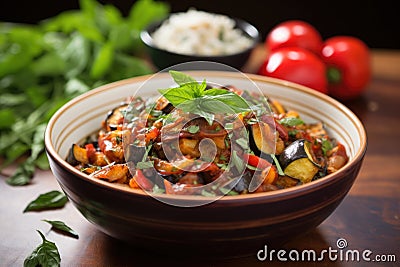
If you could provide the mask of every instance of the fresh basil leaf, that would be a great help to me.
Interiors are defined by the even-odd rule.
[[[221,101],[223,103],[228,106],[236,112],[238,112],[251,111],[250,106],[245,99],[236,94],[236,93],[229,92],[219,95],[215,95],[209,96],[209,98],[217,101]],[[204,92],[206,95],[208,90]]]
[[[141,75],[149,74],[153,72],[150,66],[142,60],[138,58],[134,57],[129,54],[126,54],[121,52],[115,54],[113,64],[110,70],[112,70],[105,77],[110,81],[114,81]]]
[[[8,128],[13,125],[13,124],[16,120],[16,117],[13,110],[9,108],[5,108],[0,110],[0,129],[3,129]]]
[[[38,211],[64,207],[63,206],[67,203],[68,200],[66,196],[62,192],[55,190],[40,195],[34,200],[27,205],[23,212],[32,211]]]
[[[33,142],[31,146],[31,156],[32,160],[36,160],[39,155],[44,149],[44,135],[47,124],[44,123],[37,126],[35,132],[33,136]]]
[[[121,22],[120,24],[113,26],[113,28],[111,32],[110,30],[109,36],[109,40],[112,44],[115,49],[123,51],[127,51],[131,48],[132,38],[131,34],[132,30],[127,23]]]
[[[150,23],[157,20],[164,18],[169,12],[169,6],[161,1],[144,0],[140,0],[135,2],[130,11],[128,16],[128,20],[132,28],[140,31]]]
[[[63,222],[61,221],[45,220],[41,220],[48,223],[57,231],[61,231],[60,232],[71,236],[77,239],[79,238],[79,237],[78,233],[71,228]]]
[[[91,78],[95,79],[99,79],[101,77],[109,70],[112,65],[114,54],[114,48],[111,42],[104,44],[99,50],[95,58],[91,68],[90,73]]]
[[[10,164],[27,152],[30,149],[28,145],[22,142],[18,141],[14,143],[6,150],[5,154],[6,156],[6,160],[1,164],[0,165],[0,169]]]
[[[96,14],[96,9],[99,8],[99,4],[94,0],[80,0],[79,3],[81,9],[83,14],[90,18],[94,18]]]
[[[186,106],[193,108],[191,109],[182,109],[183,111],[188,112],[195,114],[196,114],[202,117],[207,121],[209,125],[212,125],[215,117],[215,114],[211,112],[207,112],[202,109],[203,108],[198,108],[198,107],[195,102],[196,101],[187,101],[187,102],[183,103],[185,104],[188,102],[189,102],[189,105]]]
[[[2,108],[6,107],[10,107],[15,106],[22,104],[26,101],[27,98],[26,95],[22,94],[3,93],[2,93],[0,100],[0,104],[2,107]]]
[[[159,90],[159,91],[170,103],[176,107],[177,107],[186,101],[195,99],[195,96],[193,90],[186,90],[187,87],[176,87],[178,88],[160,89]]]
[[[192,77],[182,72],[171,70],[170,69],[169,73],[175,82],[180,86],[185,85],[189,83],[197,83],[197,81]]]
[[[57,246],[52,242],[47,240],[42,233],[38,230],[37,231],[42,239],[42,244],[39,245],[24,261],[24,267],[38,267],[36,266],[49,267],[60,266],[61,259],[60,256]]]
[[[17,168],[13,175],[6,179],[7,184],[15,186],[20,186],[28,184],[33,176],[35,169],[35,167],[33,161],[28,159],[28,160],[20,164]]]
[[[64,61],[59,54],[53,51],[51,52],[43,55],[32,63],[31,67],[35,75],[42,76],[49,76],[62,75],[64,72],[66,68],[65,62]]]
[[[2,56],[0,63],[0,77],[4,77],[6,75],[15,73],[30,65],[34,60],[35,57],[40,54],[43,50],[42,37],[42,33],[37,29],[33,27],[27,26],[20,26],[18,27],[13,27],[7,32],[1,34],[5,36],[5,42],[9,43],[9,45],[2,45],[0,48],[0,52]]]
[[[49,163],[48,158],[45,151],[44,151],[39,154],[39,155],[35,160],[35,166],[42,170],[49,170],[50,168],[50,167]]]
[[[304,121],[299,118],[293,117],[287,117],[285,118],[284,118],[280,120],[279,121],[280,124],[291,127],[299,125],[304,124]]]
[[[204,96],[204,97],[196,99],[198,109],[202,110],[204,112],[216,114],[230,114],[234,113],[234,111],[231,107],[220,101]]]
[[[65,88],[65,93],[70,96],[77,96],[86,92],[90,90],[90,87],[87,85],[82,81],[76,78],[72,78],[66,83]]]
[[[84,71],[88,64],[90,57],[90,44],[88,40],[84,36],[78,32],[72,33],[66,46],[59,51],[60,55],[66,63],[66,71],[65,76],[68,78],[72,78],[76,77]]]
[[[205,91],[204,90],[204,95],[213,96],[215,96],[227,94],[230,94],[233,93],[229,91],[224,89],[214,88],[210,88],[212,89],[209,89]]]
[[[26,101],[30,101],[33,105],[35,109],[47,102],[49,98],[49,95],[53,93],[54,91],[51,84],[39,84],[41,85],[36,84],[32,84],[28,87],[26,87],[26,96],[30,99]]]

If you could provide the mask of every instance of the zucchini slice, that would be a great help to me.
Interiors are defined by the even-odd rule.
[[[309,141],[302,139],[295,141],[288,146],[279,157],[279,161],[284,172],[288,176],[300,180],[303,184],[311,181],[318,172],[320,167],[316,162],[311,149],[311,144]]]

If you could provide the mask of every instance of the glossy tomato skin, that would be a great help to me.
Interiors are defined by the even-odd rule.
[[[371,68],[370,51],[366,44],[356,37],[348,36],[336,36],[326,40],[322,49],[322,57],[328,68],[328,73],[334,70],[336,74],[327,81],[329,81],[328,88],[330,95],[341,100],[347,100],[352,99],[360,95],[365,89],[371,77]]]
[[[326,94],[328,93],[327,88],[326,67],[322,60],[317,56],[311,52],[305,49],[297,47],[286,47],[275,50],[271,53],[261,67],[258,74],[281,79],[297,83],[311,88]]]
[[[298,20],[290,20],[281,23],[275,26],[267,36],[265,43],[268,50],[273,51],[279,48],[286,47],[300,47],[308,50],[313,52],[317,55],[320,54],[323,43],[322,37],[318,31],[310,24],[304,21]]]

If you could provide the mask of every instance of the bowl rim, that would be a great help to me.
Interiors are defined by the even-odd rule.
[[[252,40],[252,45],[245,49],[238,52],[224,55],[206,55],[186,54],[182,54],[160,48],[154,44],[152,34],[155,30],[161,26],[163,22],[167,20],[171,16],[178,13],[173,13],[163,19],[150,23],[147,27],[140,32],[140,38],[143,43],[148,47],[156,50],[168,53],[174,56],[187,57],[193,58],[195,60],[211,58],[219,59],[233,56],[238,55],[244,54],[254,49],[261,40],[261,35],[259,30],[252,24],[242,19],[235,17],[230,17],[235,23],[235,28],[239,28],[244,34]],[[249,33],[245,28],[250,28],[254,33],[254,35]],[[245,25],[245,27],[242,26]]]
[[[238,204],[244,201],[248,204],[261,201],[264,202],[273,202],[306,194],[316,189],[320,189],[326,187],[340,179],[342,174],[346,173],[362,160],[367,150],[367,136],[365,128],[359,118],[348,108],[343,104],[329,96],[302,85],[280,79],[247,73],[239,73],[223,71],[184,71],[189,74],[198,76],[205,75],[213,77],[236,78],[245,76],[255,82],[268,83],[287,87],[318,98],[330,105],[333,105],[343,113],[356,125],[360,138],[360,147],[346,165],[336,172],[319,179],[306,184],[289,188],[274,191],[251,194],[229,196],[225,195],[212,203],[224,205],[228,203],[234,204]],[[54,125],[58,118],[72,106],[100,92],[111,90],[115,88],[133,83],[144,82],[152,77],[156,74],[151,74],[125,79],[100,86],[74,98],[65,104],[50,118],[45,131],[44,139],[46,152],[53,160],[65,170],[72,174],[76,178],[81,179],[107,190],[116,190],[123,194],[153,198],[149,193],[139,189],[134,189],[124,186],[92,178],[76,169],[71,165],[57,153],[52,141],[51,135]],[[157,198],[166,198],[172,200],[181,200],[197,202],[216,198],[214,197],[183,195],[177,195],[157,194]],[[170,75],[167,73],[160,73],[156,75]]]

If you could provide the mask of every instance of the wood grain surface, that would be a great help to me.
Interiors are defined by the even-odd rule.
[[[292,250],[314,250],[318,252],[330,249],[338,249],[336,241],[343,237],[347,242],[347,249],[360,251],[369,250],[373,253],[369,257],[394,255],[396,262],[361,262],[332,260],[326,255],[322,261],[282,262],[275,257],[273,262],[257,260],[257,250],[252,257],[224,260],[202,261],[200,256],[193,252],[197,259],[192,261],[188,255],[180,255],[180,248],[176,248],[176,254],[161,257],[157,251],[145,251],[114,239],[97,230],[69,202],[63,209],[40,212],[22,213],[26,205],[40,194],[55,189],[60,189],[51,171],[37,171],[31,185],[20,187],[13,187],[6,184],[4,179],[15,169],[15,165],[3,170],[0,179],[0,266],[22,266],[24,260],[42,241],[35,229],[42,231],[48,240],[55,242],[60,252],[62,266],[277,266],[352,266],[356,263],[360,266],[399,266],[400,262],[400,99],[400,50],[373,50],[372,56],[373,70],[373,77],[363,96],[357,100],[344,103],[361,119],[367,131],[368,139],[368,147],[363,166],[357,179],[348,195],[333,214],[318,227],[280,248],[267,248],[276,250],[285,249],[288,253]],[[62,220],[79,233],[79,240],[50,231],[50,226],[43,219]],[[260,45],[254,52],[244,71],[255,73],[267,53]]]

